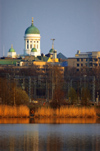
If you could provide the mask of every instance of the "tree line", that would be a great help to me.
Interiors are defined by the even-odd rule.
[[[47,100],[45,101],[50,101],[51,106],[55,106],[53,107],[60,106],[66,104],[77,104],[88,105],[90,101],[95,101],[95,100],[97,96],[97,92],[100,93],[100,68],[91,69],[87,68],[82,68],[82,70],[78,71],[75,69],[77,68],[65,67],[64,73],[58,65],[51,65],[49,64],[41,68],[37,66],[33,65],[26,67],[19,68],[17,67],[9,67],[1,68],[0,71],[0,101],[4,104],[12,104],[10,105],[17,104],[21,104],[28,103],[30,99],[33,100],[37,100],[40,98]]]

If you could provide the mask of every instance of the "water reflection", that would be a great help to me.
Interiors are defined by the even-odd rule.
[[[93,124],[91,123],[100,123],[100,119],[92,118],[94,119],[90,118],[0,118],[0,124],[25,124],[34,123],[38,123],[42,124],[40,123],[53,124],[63,124],[68,123],[72,124],[79,123],[77,124],[81,123],[82,124],[89,123]]]
[[[0,118],[0,124],[15,124],[19,123],[23,124],[31,122],[30,121],[30,119],[28,118]]]
[[[72,124],[75,123],[73,124],[78,123],[79,125],[79,123],[83,124],[88,123],[97,123],[97,119],[95,118],[91,119],[93,118],[34,118],[36,119],[32,118],[34,119],[30,119],[30,123],[40,123],[53,124],[63,124],[68,123]],[[99,120],[98,121],[99,123]]]
[[[100,124],[0,124],[0,151],[32,151],[75,151],[73,150],[82,151],[99,151],[100,149]]]

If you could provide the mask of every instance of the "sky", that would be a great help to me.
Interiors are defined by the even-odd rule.
[[[0,0],[0,57],[4,55],[5,56],[7,56],[7,53],[11,47],[11,44],[13,44],[13,47],[17,53],[18,54],[23,54],[24,52],[24,36],[26,28],[28,28],[31,24],[32,17],[34,17],[34,25],[39,29],[41,37],[41,45],[40,45],[42,53],[47,54],[52,47],[52,43],[51,39],[53,38],[55,39],[54,43],[54,47],[57,51],[57,53],[61,53],[65,55],[67,57],[74,57],[78,49],[82,52],[93,51],[100,51],[100,0]]]

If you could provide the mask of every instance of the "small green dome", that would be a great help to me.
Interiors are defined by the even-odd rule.
[[[40,33],[37,27],[34,26],[32,22],[31,26],[26,29],[25,34],[40,34]]]
[[[54,49],[50,49],[49,53],[54,53]]]
[[[31,52],[37,52],[37,49],[36,48],[32,48]]]
[[[9,52],[15,52],[15,51],[12,46],[9,50]]]

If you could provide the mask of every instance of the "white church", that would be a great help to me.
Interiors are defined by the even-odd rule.
[[[29,55],[33,56],[38,57],[36,56],[41,56],[40,41],[41,35],[40,37],[40,32],[37,27],[34,26],[33,18],[32,16],[32,21],[31,26],[30,26],[25,30],[24,39],[24,56],[31,56]],[[17,55],[12,45],[10,49],[9,49],[7,57],[16,58],[17,56]],[[53,56],[53,58],[56,58],[57,56],[57,52],[58,51],[54,50],[54,44],[53,42],[52,49],[50,49],[49,54]]]

